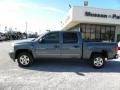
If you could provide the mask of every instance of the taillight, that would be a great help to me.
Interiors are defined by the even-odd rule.
[[[118,50],[118,46],[116,45],[114,48],[114,51],[117,55]],[[120,49],[120,48],[119,47],[119,49]]]
[[[120,50],[120,47],[118,47],[118,50]]]

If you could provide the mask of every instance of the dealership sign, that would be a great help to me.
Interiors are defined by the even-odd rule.
[[[95,17],[106,18],[119,19],[120,19],[120,15],[114,14],[110,15],[104,14],[94,13],[87,11],[85,12],[85,16]]]

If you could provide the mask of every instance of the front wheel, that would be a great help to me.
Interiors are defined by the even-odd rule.
[[[103,56],[98,54],[97,56],[97,54],[93,56],[92,59],[92,65],[93,67],[98,69],[103,67],[105,64],[105,58],[101,57]]]
[[[20,67],[26,67],[30,66],[33,62],[33,58],[31,54],[24,52],[23,52],[19,54],[17,58],[18,64]]]

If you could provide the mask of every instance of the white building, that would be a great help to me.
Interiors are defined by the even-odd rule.
[[[68,13],[68,14],[64,21],[63,22],[63,30],[73,30],[77,31],[75,30],[82,32],[82,36],[84,40],[96,40],[111,41],[115,41],[120,40],[120,10],[103,9],[99,8],[83,7],[77,6],[73,6]]]

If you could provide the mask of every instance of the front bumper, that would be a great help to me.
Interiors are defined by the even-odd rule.
[[[15,55],[14,51],[10,51],[9,54],[10,58],[15,62]]]

